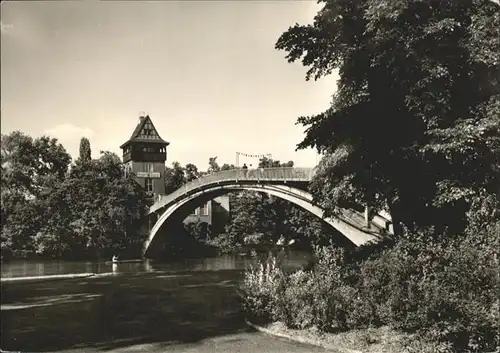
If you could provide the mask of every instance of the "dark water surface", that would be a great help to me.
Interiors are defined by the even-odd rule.
[[[238,256],[222,256],[214,258],[190,259],[168,264],[160,264],[153,262],[112,264],[76,262],[50,262],[16,261],[2,264],[2,277],[13,277],[91,272],[108,273],[112,275],[83,278],[4,282],[1,287],[0,334],[0,348],[9,351],[36,352],[133,352],[221,352],[225,353],[242,352],[292,352],[309,353],[323,350],[283,340],[255,332],[246,325],[237,289],[243,277],[242,269],[257,261],[253,258]],[[297,252],[280,253],[285,267],[301,267],[308,262],[309,254]]]
[[[243,270],[252,264],[256,263],[256,259],[249,256],[231,255],[224,255],[224,256],[194,259],[186,259],[175,262],[167,263],[161,263],[149,260],[138,263],[128,263],[110,264],[105,261],[101,262],[40,261],[26,260],[17,260],[1,263],[1,274],[2,278],[55,275],[62,274],[95,273],[130,273],[184,271],[208,271],[231,270]],[[296,251],[290,251],[282,254],[285,266],[290,267],[300,267],[306,265],[310,258],[308,253]]]

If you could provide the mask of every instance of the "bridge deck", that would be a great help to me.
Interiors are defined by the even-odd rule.
[[[273,168],[251,169],[246,170],[242,169],[236,169],[221,171],[216,173],[203,176],[188,183],[168,195],[161,196],[150,208],[148,213],[151,214],[172,203],[179,198],[191,191],[207,185],[230,181],[242,182],[247,181],[272,182],[286,182],[290,181],[309,182],[314,174],[314,168],[289,168]]]

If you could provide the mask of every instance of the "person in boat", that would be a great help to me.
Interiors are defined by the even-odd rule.
[[[113,254],[112,261],[113,262],[117,262],[118,260],[118,256],[114,255]]]

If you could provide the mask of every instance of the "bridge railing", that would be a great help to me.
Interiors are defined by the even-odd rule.
[[[238,180],[287,180],[310,181],[313,174],[313,168],[290,168],[272,168],[250,169],[246,170],[240,169],[235,170]]]
[[[284,168],[275,168],[243,169],[234,169],[222,171],[215,173],[206,175],[187,183],[170,194],[162,196],[150,207],[150,212],[153,212],[187,193],[204,185],[226,181],[270,181],[274,180],[289,181],[310,181],[314,172],[314,168],[300,168],[286,167]]]

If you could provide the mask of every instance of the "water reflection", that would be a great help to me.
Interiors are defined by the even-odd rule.
[[[38,261],[18,260],[7,262],[1,264],[1,276],[5,278],[10,277],[38,276],[77,273],[107,273],[120,274],[161,271],[207,271],[230,270],[242,270],[257,262],[256,258],[250,256],[232,255],[226,255],[217,257],[193,259],[186,259],[168,263],[160,263],[147,260],[135,263],[126,263],[86,262],[48,261]],[[283,258],[283,264],[287,267],[301,267],[307,264],[310,258],[309,253],[294,251],[280,254]]]

